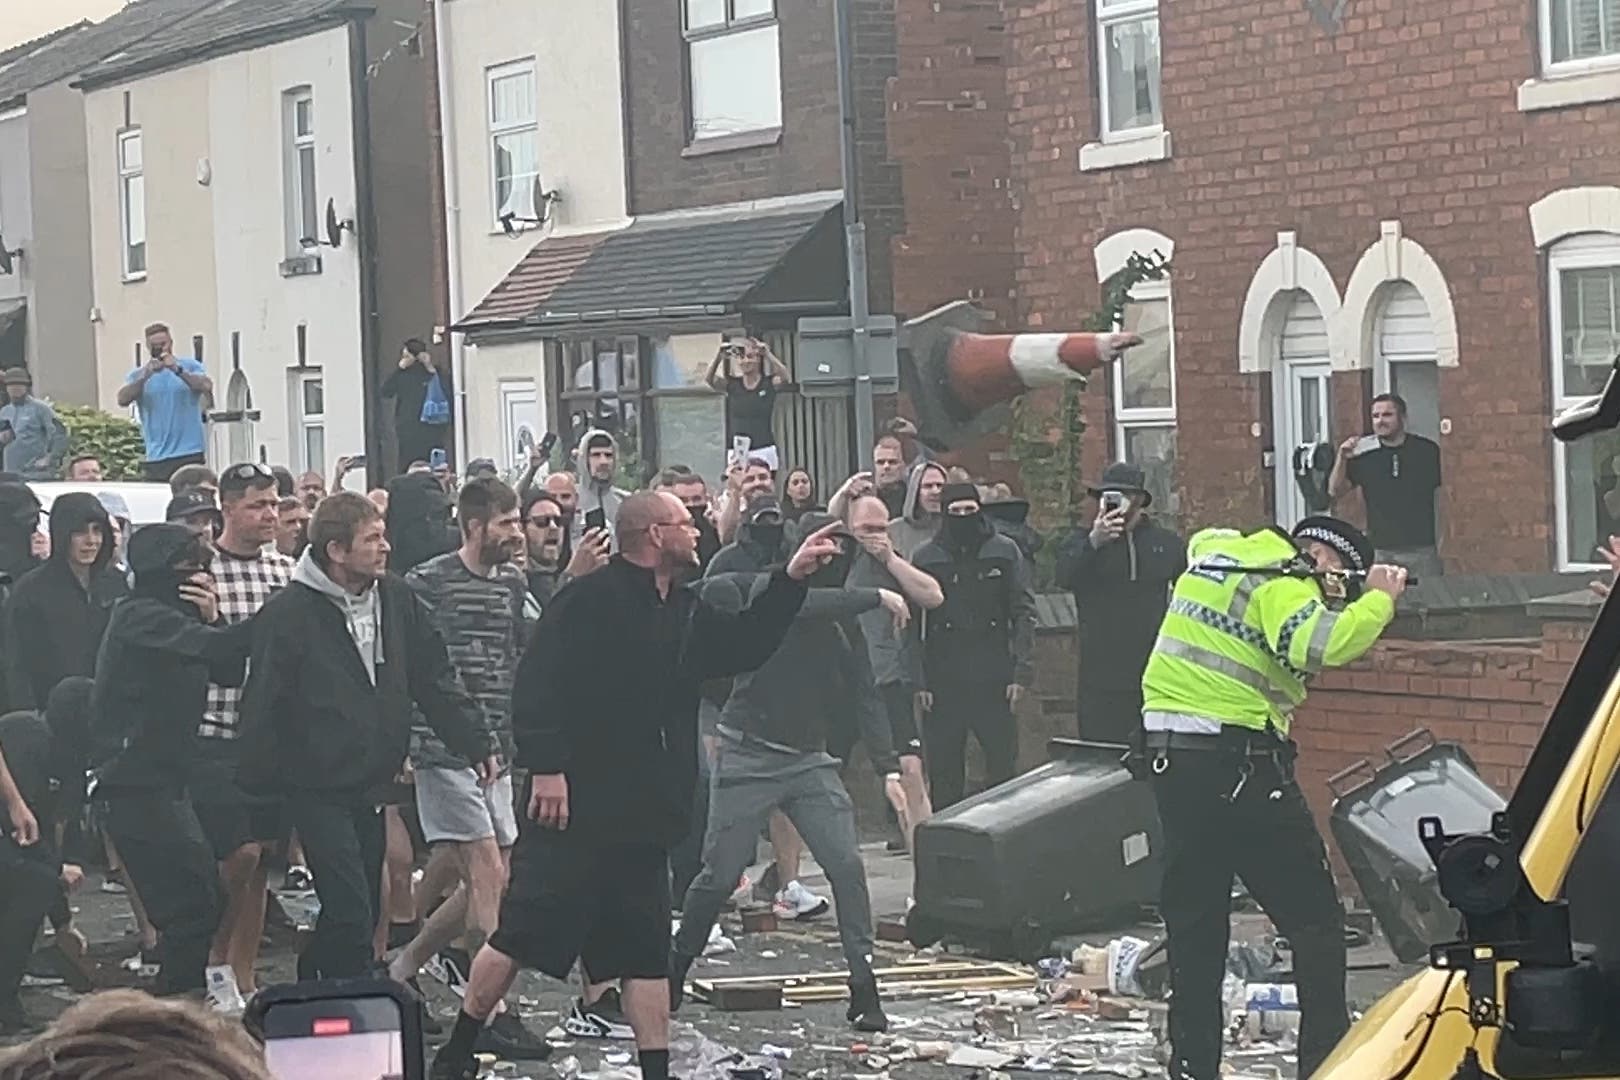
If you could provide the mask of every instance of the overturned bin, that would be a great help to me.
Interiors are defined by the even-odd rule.
[[[1441,896],[1434,865],[1419,838],[1418,821],[1424,817],[1439,817],[1448,833],[1488,832],[1493,814],[1506,806],[1505,800],[1480,777],[1466,751],[1453,743],[1437,743],[1428,730],[1417,730],[1388,746],[1382,763],[1363,759],[1327,780],[1333,800],[1329,829],[1361,892],[1396,956],[1404,963],[1427,958],[1430,945],[1456,938],[1461,919]]]
[[[946,937],[1032,959],[1054,935],[1134,922],[1141,907],[1157,904],[1161,873],[1161,833],[1150,785],[1134,782],[1120,763],[1124,746],[1054,738],[1049,745],[1054,760],[952,806],[918,827],[915,834],[915,904],[906,921],[911,942],[922,946]]]

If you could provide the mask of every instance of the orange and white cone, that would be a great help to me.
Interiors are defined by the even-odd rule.
[[[993,335],[959,332],[952,334],[945,360],[946,384],[962,411],[974,415],[992,406],[1015,399],[1025,391],[1084,379],[1086,375],[1117,357],[1141,339],[1130,333],[1031,333]]]

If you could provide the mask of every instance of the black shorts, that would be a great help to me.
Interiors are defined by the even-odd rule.
[[[286,839],[287,827],[282,804],[273,802],[231,801],[193,804],[196,815],[216,859],[222,861],[242,847],[251,843],[278,843]]]
[[[591,981],[667,978],[671,903],[667,852],[654,845],[604,844],[578,832],[548,830],[525,818],[520,821],[520,836],[512,852],[510,878],[490,945],[522,964],[557,979],[566,979],[577,961],[582,961]]]
[[[895,752],[901,756],[923,756],[923,745],[916,721],[913,689],[908,684],[892,683],[879,687],[889,720]]]

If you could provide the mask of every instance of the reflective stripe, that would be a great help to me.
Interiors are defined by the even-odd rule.
[[[1286,697],[1265,675],[1246,666],[1240,662],[1205,648],[1161,633],[1155,645],[1155,652],[1183,660],[1236,681],[1257,692],[1284,718],[1290,715],[1294,707],[1293,701]]]
[[[1279,630],[1277,652],[1282,663],[1291,664],[1293,638],[1298,631],[1320,606],[1313,601],[1300,608],[1285,620]]]
[[[1244,577],[1239,583],[1231,599],[1228,610],[1230,615],[1239,620],[1243,619],[1254,594],[1260,586],[1273,579],[1265,576],[1251,574]]]
[[[1183,598],[1172,599],[1168,607],[1169,612],[1192,620],[1236,638],[1251,646],[1269,653],[1271,649],[1262,632],[1227,614],[1201,603]]]
[[[1218,735],[1223,727],[1222,722],[1216,718],[1199,716],[1187,713],[1151,711],[1143,713],[1144,730],[1150,732],[1165,732],[1206,735]]]
[[[1333,632],[1340,617],[1340,613],[1325,610],[1313,631],[1307,647],[1307,665],[1310,670],[1317,671],[1326,666],[1326,655]]]

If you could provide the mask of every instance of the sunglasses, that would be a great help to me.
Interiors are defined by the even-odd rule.
[[[242,463],[230,467],[222,475],[221,479],[240,482],[245,482],[257,479],[272,481],[276,480],[274,474],[268,466],[256,463]]]
[[[528,520],[528,524],[549,527],[557,526],[563,523],[563,518],[557,515],[532,515]]]

